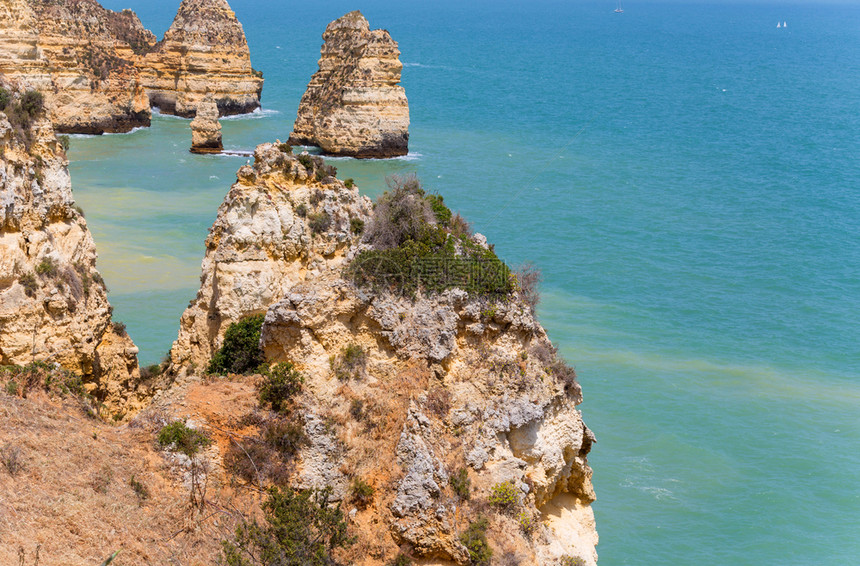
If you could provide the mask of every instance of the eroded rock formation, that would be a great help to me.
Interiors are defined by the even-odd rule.
[[[0,42],[0,72],[45,93],[49,115],[57,131],[96,134],[104,132],[124,132],[150,123],[149,103],[140,83],[138,70],[135,65],[136,54],[155,44],[155,37],[143,27],[136,15],[129,10],[118,13],[104,9],[94,0],[53,2],[36,0],[1,0],[0,5],[0,26],[3,30],[3,38]]]
[[[511,486],[517,503],[516,512],[490,512],[487,536],[497,556],[516,556],[518,564],[561,564],[564,557],[595,564],[597,536],[590,504],[594,498],[587,456],[594,439],[576,408],[582,393],[573,371],[562,363],[524,298],[515,291],[505,300],[494,301],[454,288],[438,294],[408,296],[358,287],[345,276],[345,268],[367,246],[357,234],[365,222],[373,222],[371,203],[309,156],[293,157],[279,143],[258,146],[254,164],[242,167],[219,212],[206,243],[201,288],[182,318],[179,337],[171,351],[173,372],[182,384],[205,367],[220,344],[228,324],[249,315],[265,313],[261,342],[267,362],[292,362],[306,379],[299,409],[308,441],[301,450],[291,482],[296,488],[332,488],[336,499],[343,499],[360,542],[346,563],[378,565],[390,562],[401,547],[435,565],[469,564],[469,554],[459,535],[488,508],[487,499],[500,484]],[[352,508],[352,484],[358,478],[374,487],[373,504]],[[452,476],[471,481],[471,500],[463,500],[451,486]],[[486,245],[481,235],[473,236],[474,245]]]
[[[248,44],[242,27],[226,0],[183,0],[172,24],[163,38],[145,58],[142,68],[144,86],[154,107],[158,107],[162,112],[185,117],[194,117],[198,105],[212,92],[221,116],[248,113],[260,107],[260,99],[263,83],[262,75],[252,69]]]
[[[370,30],[368,22],[359,11],[353,11],[330,23],[326,28],[318,70],[313,76],[301,100],[290,141],[294,144],[319,146],[326,154],[370,158],[396,157],[407,154],[409,117],[408,102],[403,88],[399,85],[402,67],[398,45],[385,30]]]
[[[192,140],[191,153],[219,153],[223,148],[221,130],[221,125],[218,120],[219,114],[216,103],[210,99],[208,99],[198,104],[196,116],[191,122],[190,126],[192,133]]]
[[[113,326],[104,283],[96,268],[96,248],[83,215],[74,203],[65,153],[47,119],[13,110],[20,102],[21,93],[10,83],[0,79],[0,83],[12,96],[0,116],[0,364],[24,365],[37,361],[55,363],[82,376],[89,390],[119,415],[139,407],[144,390],[136,391],[139,377],[136,348],[120,325]]]
[[[0,0],[0,73],[44,92],[50,118],[57,132],[97,134],[108,132],[123,132],[150,124],[152,104],[165,112],[192,118],[207,91],[214,93],[221,115],[249,112],[259,107],[262,79],[253,71],[243,30],[225,0],[187,0],[181,5],[175,21],[160,43],[131,10],[116,12],[103,8],[96,0]]]

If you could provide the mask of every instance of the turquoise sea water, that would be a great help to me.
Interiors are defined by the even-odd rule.
[[[266,74],[262,114],[223,122],[225,146],[244,149],[288,135],[300,97],[319,59],[320,35],[329,20],[360,7],[374,27],[388,28],[400,44],[412,120],[409,158],[380,161],[333,160],[341,177],[353,177],[368,195],[379,194],[389,173],[415,171],[514,264],[532,260],[545,274],[541,320],[579,374],[586,398],[581,410],[599,439],[592,453],[601,564],[656,564],[843,565],[860,563],[860,163],[860,7],[851,4],[625,3],[624,15],[615,15],[611,1],[294,3],[232,0],[250,40],[253,64]],[[192,156],[187,121],[157,116],[151,129],[124,135],[73,139],[70,155],[74,191],[95,236],[117,318],[126,322],[146,364],[158,361],[175,337],[179,315],[196,291],[206,231],[243,158]],[[130,7],[159,35],[170,24],[178,2],[110,0],[110,8]]]

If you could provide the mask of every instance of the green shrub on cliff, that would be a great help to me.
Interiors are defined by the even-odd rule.
[[[4,88],[0,87],[0,111],[5,110],[11,99],[11,95],[10,95],[9,91]]]
[[[286,408],[294,396],[301,392],[304,379],[291,363],[277,363],[264,372],[264,378],[259,388],[259,399],[261,406],[270,406],[274,411],[279,412]]]
[[[210,438],[202,432],[189,427],[182,421],[175,421],[163,427],[159,432],[157,439],[158,443],[161,447],[172,451],[182,453],[190,458],[212,442]]]
[[[233,373],[244,374],[257,370],[264,363],[264,357],[260,345],[261,329],[265,315],[260,314],[246,317],[235,323],[230,324],[225,334],[222,346],[213,356],[207,369],[208,373],[219,374]]]
[[[31,119],[37,117],[42,111],[44,107],[44,97],[42,93],[36,90],[27,90],[21,97],[21,102],[20,100],[21,107]]]
[[[364,228],[363,240],[373,248],[360,252],[346,269],[345,276],[359,286],[413,293],[420,288],[432,292],[440,292],[452,288],[459,288],[480,296],[497,296],[510,294],[514,288],[510,269],[496,255],[491,248],[481,245],[473,239],[468,224],[458,215],[453,214],[439,195],[427,195],[416,175],[403,177],[393,176],[387,179],[390,190],[381,195],[375,204],[373,218]]]
[[[268,499],[262,506],[266,522],[260,523],[255,520],[241,522],[237,527],[232,541],[222,541],[223,560],[229,566],[335,566],[339,564],[332,555],[334,550],[351,545],[355,539],[347,535],[347,522],[339,505],[330,504],[331,489],[316,492],[310,491],[297,491],[290,488],[280,489],[275,487],[268,490]]]
[[[488,521],[486,517],[481,516],[475,521],[470,523],[466,531],[460,534],[460,542],[465,546],[468,552],[471,564],[474,566],[489,566],[493,555],[493,552],[489,545],[486,535],[486,531],[488,527]]]

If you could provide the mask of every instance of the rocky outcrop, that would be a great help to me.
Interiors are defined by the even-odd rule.
[[[237,182],[231,188],[219,210],[206,242],[206,253],[202,265],[201,288],[181,319],[178,339],[170,350],[173,365],[185,371],[191,367],[204,368],[219,345],[227,326],[247,315],[265,313],[269,306],[282,299],[293,285],[322,271],[342,265],[345,252],[358,236],[351,231],[351,219],[361,220],[369,215],[372,203],[359,195],[356,187],[349,188],[333,176],[334,168],[325,165],[320,158],[307,155],[293,156],[287,144],[262,144],[256,148],[253,165],[246,165],[239,170]]]
[[[0,113],[0,365],[40,362],[55,363],[82,376],[91,393],[115,412],[121,414],[139,407],[146,390],[138,390],[137,349],[120,325],[113,325],[104,283],[96,268],[96,248],[82,213],[74,204],[65,154],[48,120],[39,116],[32,117],[17,110],[20,95],[10,83],[2,82],[13,98]]]
[[[218,153],[223,150],[221,130],[221,125],[218,120],[219,114],[217,106],[210,98],[198,104],[196,116],[191,122],[192,140],[191,153]]]
[[[402,67],[397,44],[385,30],[370,30],[368,22],[357,10],[330,23],[326,28],[318,70],[313,76],[301,100],[290,141],[294,144],[319,146],[325,154],[370,158],[383,158],[407,155],[409,116],[408,104],[404,89],[399,85]]]
[[[595,499],[587,457],[594,439],[576,408],[582,394],[572,369],[563,364],[525,300],[516,290],[502,300],[493,300],[453,288],[440,293],[401,294],[357,286],[346,274],[355,258],[370,245],[355,234],[374,221],[370,202],[308,155],[293,157],[281,143],[258,146],[254,164],[242,167],[219,212],[206,243],[200,290],[182,318],[179,336],[171,351],[172,371],[185,384],[208,363],[229,324],[248,315],[265,313],[261,343],[267,362],[292,362],[304,377],[304,392],[298,404],[307,439],[291,480],[297,488],[332,488],[335,498],[343,501],[359,540],[354,556],[344,557],[347,563],[377,565],[390,562],[401,547],[430,564],[469,564],[469,556],[459,536],[481,513],[489,513],[487,537],[497,556],[516,556],[519,564],[561,564],[563,558],[579,558],[583,564],[595,564],[597,535],[590,503]],[[486,504],[494,489],[503,484],[514,490],[515,507],[505,513]],[[359,479],[375,488],[372,503],[355,504],[351,487]],[[451,478],[471,481],[470,500],[452,488]],[[487,246],[482,236],[474,235],[472,245]]]
[[[94,0],[54,2],[31,0],[1,0],[0,5],[0,24],[4,33],[0,45],[0,72],[45,93],[50,118],[58,132],[96,134],[106,132],[124,132],[150,123],[149,103],[140,83],[138,70],[135,65],[136,54],[155,44],[155,37],[144,28],[135,14],[129,10],[118,13],[104,9]]]
[[[0,0],[0,72],[44,93],[49,116],[57,132],[95,134],[126,131],[151,124],[151,104],[165,112],[193,118],[198,103],[204,99],[207,91],[214,93],[221,115],[249,112],[259,107],[262,79],[253,71],[243,30],[225,0],[187,0],[182,3],[174,23],[160,43],[131,10],[116,12],[103,8],[96,0]]]
[[[242,27],[226,0],[183,0],[172,24],[163,38],[145,58],[142,68],[144,86],[153,106],[165,113],[186,117],[194,117],[198,105],[210,93],[214,96],[221,116],[247,113],[259,108],[263,82],[262,75],[253,70],[247,41]]]

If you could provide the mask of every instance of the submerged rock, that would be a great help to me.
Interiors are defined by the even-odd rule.
[[[221,130],[221,125],[218,119],[219,115],[217,106],[210,98],[198,105],[196,117],[191,122],[192,140],[191,153],[219,153],[223,150]]]
[[[408,151],[409,108],[404,89],[399,85],[402,67],[398,45],[385,30],[370,30],[368,22],[359,11],[353,11],[330,23],[326,28],[318,70],[313,76],[301,100],[290,141],[296,145],[318,145],[326,154],[370,158],[382,158],[406,155]]]

